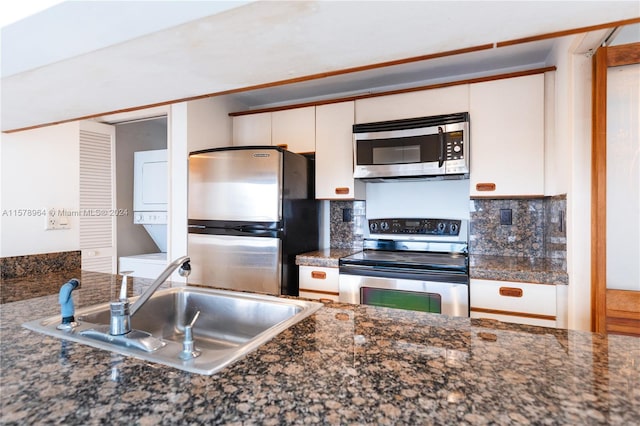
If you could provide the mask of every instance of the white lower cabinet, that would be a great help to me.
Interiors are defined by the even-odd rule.
[[[557,301],[555,285],[502,281],[470,279],[470,314],[472,318],[481,318],[494,319],[506,322],[531,325],[553,327],[557,327]]]
[[[339,268],[308,266],[299,266],[299,296],[312,299],[326,299],[334,301],[339,301]]]

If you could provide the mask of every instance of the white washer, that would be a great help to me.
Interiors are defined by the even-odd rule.
[[[167,149],[160,150],[140,151],[134,153],[134,223],[143,225],[146,230],[159,248],[161,252],[167,252],[168,192]]]

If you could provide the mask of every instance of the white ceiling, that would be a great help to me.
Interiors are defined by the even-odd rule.
[[[143,2],[103,1],[66,2],[2,29],[2,99],[1,126],[4,131],[177,100],[351,68],[465,48],[632,18],[640,17],[640,3],[636,1],[525,1],[500,2],[480,1],[461,2],[443,1],[318,1],[196,2],[153,1]],[[413,85],[430,82],[545,65],[554,41],[548,40],[466,54],[314,80],[305,83],[233,94],[247,109],[328,95],[366,92],[384,87]]]

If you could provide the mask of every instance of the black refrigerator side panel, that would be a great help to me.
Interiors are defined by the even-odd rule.
[[[282,267],[282,294],[295,296],[299,295],[299,278],[298,267],[295,263],[296,255],[307,252],[317,250],[319,245],[319,231],[320,209],[313,190],[314,176],[313,162],[303,156],[285,151],[283,169],[283,220],[282,243],[283,252]]]

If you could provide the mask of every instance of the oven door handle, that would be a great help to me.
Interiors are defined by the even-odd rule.
[[[469,275],[465,273],[459,273],[448,271],[430,271],[429,273],[419,272],[415,272],[408,270],[402,270],[387,268],[381,268],[361,267],[350,265],[342,265],[338,268],[340,274],[359,276],[364,276],[380,278],[403,279],[415,280],[469,285]]]
[[[440,148],[438,162],[438,166],[440,169],[443,165],[444,163],[444,159],[445,153],[444,155],[445,147],[445,140],[444,133],[442,127],[438,127],[438,131]]]

